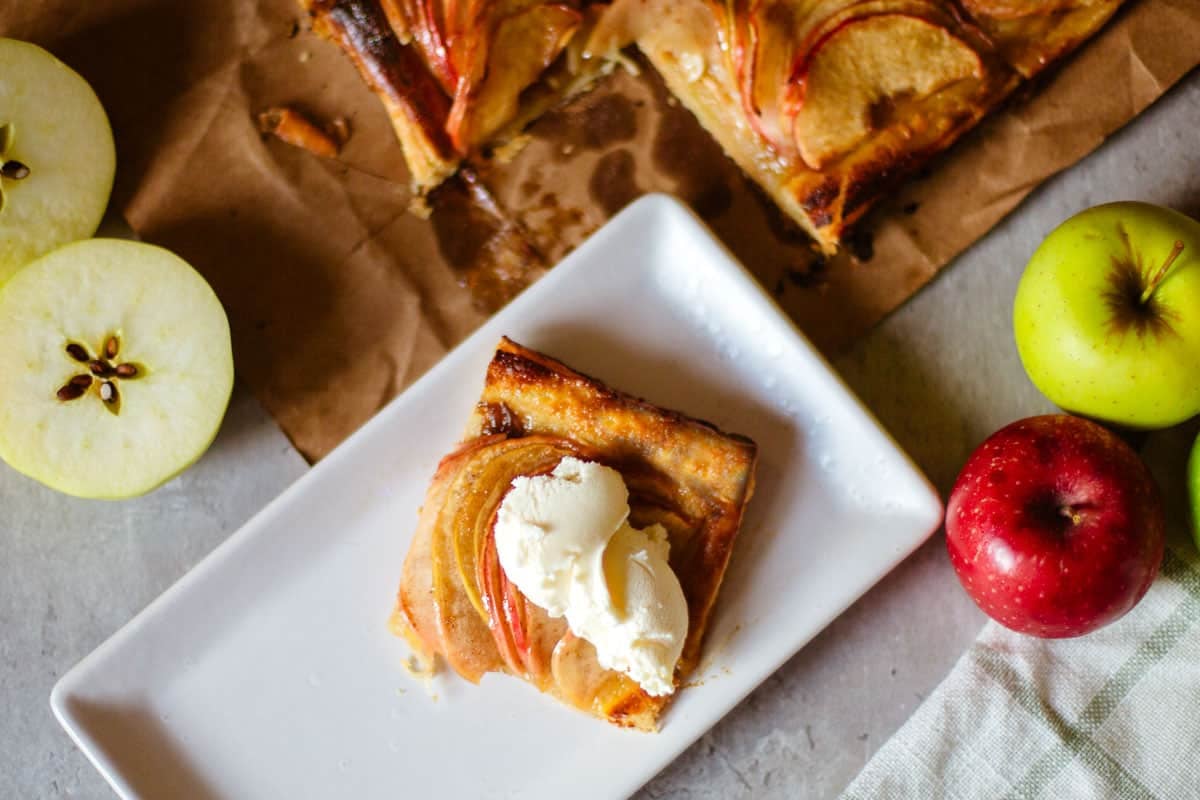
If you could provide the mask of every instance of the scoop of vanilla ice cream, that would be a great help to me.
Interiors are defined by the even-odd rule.
[[[565,616],[574,566],[587,554],[602,551],[612,534],[624,521],[628,513],[628,491],[619,473],[601,465],[568,457],[561,460],[550,475],[515,478],[497,513],[495,532],[497,554],[506,575],[530,601],[543,608],[553,617]]]
[[[651,695],[664,695],[674,692],[673,673],[682,651],[688,627],[688,612],[685,598],[677,577],[668,564],[669,546],[665,529],[657,524],[640,531],[623,522],[602,552],[593,556],[591,566],[578,571],[577,579],[571,582],[572,597],[568,606],[567,618],[571,631],[595,645],[599,665],[627,674]]]
[[[652,696],[674,692],[673,675],[687,634],[688,620],[686,597],[668,562],[669,546],[666,531],[658,524],[641,531],[628,525],[628,492],[617,470],[567,456],[549,475],[516,478],[497,512],[495,538],[498,557],[506,575],[528,599],[555,617],[564,617],[573,633],[594,645],[600,666],[627,674]]]

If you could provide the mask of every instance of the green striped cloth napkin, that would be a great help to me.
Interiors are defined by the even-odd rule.
[[[1062,800],[1102,798],[1184,800],[1200,798],[1200,561],[1189,544],[1168,549],[1159,578],[1140,604],[1123,619],[1086,637],[1045,642],[1016,634],[990,622],[951,673],[893,738],[885,744],[842,796],[842,800],[915,799]]]

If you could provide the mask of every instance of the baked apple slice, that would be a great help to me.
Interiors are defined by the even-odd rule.
[[[797,89],[797,109],[794,125],[795,143],[806,164],[817,171],[852,150],[876,131],[896,124],[921,125],[924,112],[921,101],[950,85],[965,80],[982,78],[983,69],[980,57],[971,46],[945,28],[922,18],[899,14],[881,14],[847,21],[818,42],[799,66],[792,83]]]
[[[412,43],[424,61],[430,75],[435,78],[446,95],[452,95],[457,82],[457,73],[450,60],[449,50],[443,34],[440,4],[429,0],[380,0],[380,5],[396,37],[405,45]]]
[[[504,128],[517,114],[520,94],[536,82],[556,59],[581,25],[582,15],[576,9],[560,4],[538,4],[491,23],[478,23],[471,46],[474,63],[469,65],[469,72],[461,77],[447,123],[447,129],[457,150],[464,154],[476,150]]]

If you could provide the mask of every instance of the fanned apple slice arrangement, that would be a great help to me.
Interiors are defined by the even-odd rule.
[[[393,625],[430,664],[438,652],[457,673],[476,683],[485,673],[502,669],[527,678],[541,690],[573,695],[565,685],[571,676],[552,675],[550,652],[566,632],[565,622],[548,618],[541,610],[527,603],[499,567],[492,521],[502,499],[515,477],[549,471],[566,456],[591,457],[575,444],[555,437],[536,436],[514,439],[482,437],[442,460],[422,509]]]
[[[824,15],[813,8],[808,14],[796,14],[791,1],[755,0],[717,4],[729,46],[723,48],[731,61],[746,118],[781,156],[799,155],[810,169],[819,170],[848,153],[875,131],[897,120],[912,121],[928,114],[921,102],[954,83],[962,83],[968,97],[984,77],[983,53],[988,52],[985,43],[971,40],[979,35],[939,3],[916,0],[869,0],[865,2],[830,4]],[[921,126],[914,125],[913,135],[919,134]]]
[[[186,468],[204,452],[217,433],[232,390],[233,368],[229,327],[223,308],[204,279],[183,260],[161,248],[138,242],[100,239],[77,241],[94,233],[107,205],[115,168],[114,144],[107,117],[90,85],[51,54],[33,44],[0,38],[0,284],[0,374],[0,457],[15,469],[57,490],[80,497],[114,499],[146,493]]]

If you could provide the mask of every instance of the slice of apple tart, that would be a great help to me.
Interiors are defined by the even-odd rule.
[[[608,66],[595,61],[585,64],[567,47],[589,22],[584,0],[299,0],[312,17],[314,30],[340,45],[385,106],[404,153],[417,191],[432,189],[456,171],[462,159],[483,148],[499,145],[520,131],[524,124],[566,97],[583,89]]]
[[[750,441],[616,391],[548,357],[504,339],[489,366],[484,390],[463,444],[440,462],[426,496],[403,569],[392,625],[429,668],[442,660],[468,681],[477,682],[488,672],[509,672],[570,705],[621,726],[653,730],[674,691],[697,664],[704,632],[753,486],[756,446]]]
[[[1092,34],[1114,11],[1121,0],[964,0],[961,4],[948,0],[616,0],[586,49],[600,54],[633,42],[648,57],[671,91],[721,144],[726,153],[828,252],[835,251],[844,231],[899,179],[954,142],[1000,102],[1021,82]]]

